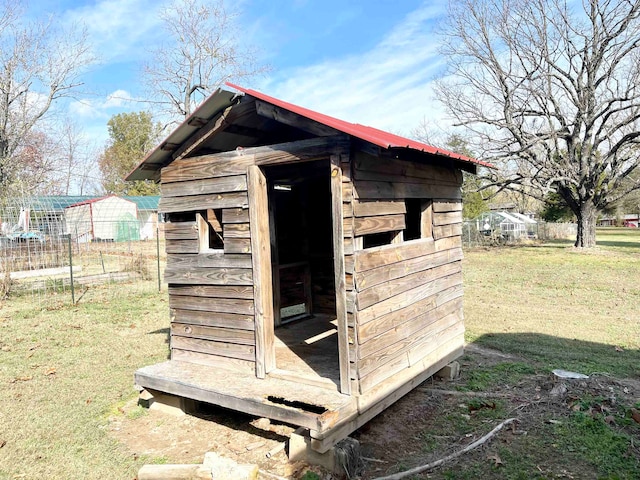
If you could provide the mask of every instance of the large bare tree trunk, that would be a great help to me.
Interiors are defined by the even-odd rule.
[[[598,211],[592,202],[584,202],[579,207],[576,213],[577,221],[577,236],[575,244],[575,247],[582,248],[588,248],[596,246],[596,223]]]

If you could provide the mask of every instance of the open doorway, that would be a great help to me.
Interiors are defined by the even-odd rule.
[[[330,161],[326,160],[264,168],[268,186],[269,216],[272,263],[276,370],[298,377],[301,382],[326,383],[332,387],[338,387],[340,378],[336,314],[331,205]]]

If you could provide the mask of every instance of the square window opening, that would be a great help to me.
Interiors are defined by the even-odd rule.
[[[214,250],[222,250],[224,247],[223,231],[221,222],[222,216],[222,209],[208,209],[208,210],[195,213],[198,227],[199,237],[199,247],[200,252]]]
[[[363,235],[363,244],[362,248],[364,249],[376,247],[391,244],[398,232],[392,231],[390,232],[385,232]]]
[[[432,238],[433,234],[433,224],[432,199],[409,198],[411,199],[405,199],[406,214],[405,215],[405,224],[406,228],[403,232],[404,241],[414,240],[422,238]]]

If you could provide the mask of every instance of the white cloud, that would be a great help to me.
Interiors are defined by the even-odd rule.
[[[95,99],[76,100],[69,103],[69,113],[74,117],[79,117],[88,120],[100,120],[109,118],[115,111],[120,112],[124,110],[135,108],[136,101],[128,91],[120,89],[108,94],[105,98]]]
[[[425,118],[440,124],[444,122],[444,111],[433,98],[433,79],[440,71],[443,65],[437,50],[437,41],[433,32],[433,24],[443,12],[440,8],[426,5],[411,13],[371,50],[363,54],[328,60],[308,66],[289,69],[276,73],[259,87],[267,94],[349,121],[368,125],[406,135]]]
[[[77,23],[86,25],[91,41],[102,61],[109,62],[115,59],[137,60],[146,56],[148,52],[148,47],[161,40],[163,35],[157,11],[163,6],[163,2],[150,0],[102,0],[95,3],[89,4],[64,12],[64,20],[70,23]]]

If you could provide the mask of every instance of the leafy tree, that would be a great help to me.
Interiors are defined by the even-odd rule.
[[[102,176],[102,185],[105,192],[120,195],[159,195],[159,186],[153,182],[143,181],[126,182],[124,178],[143,159],[145,155],[157,142],[163,129],[160,124],[153,121],[150,112],[133,112],[114,115],[108,122],[109,142],[99,159],[99,166]]]
[[[472,219],[477,217],[489,210],[488,199],[492,195],[492,190],[487,190],[485,182],[478,176],[467,172],[463,172],[462,199],[463,197],[463,218],[468,219]],[[473,158],[475,156],[471,149],[467,140],[463,137],[457,134],[453,134],[448,137],[445,147],[449,150],[462,155]]]
[[[82,82],[78,79],[85,67],[94,61],[87,38],[86,32],[75,27],[64,29],[51,18],[44,21],[30,19],[25,15],[20,0],[0,0],[0,192],[4,195],[11,195],[16,189],[31,188],[34,182],[23,174],[35,167],[34,163],[25,166],[22,161],[35,159],[34,142],[38,143],[37,137],[42,135],[42,126],[50,110],[60,99],[78,94]],[[23,184],[23,180],[28,180],[28,185]]]
[[[197,0],[175,0],[170,6],[162,10],[161,17],[167,34],[167,43],[159,46],[153,51],[151,60],[144,68],[145,80],[153,99],[163,112],[173,119],[188,117],[193,109],[226,80],[252,77],[266,69],[257,65],[253,51],[240,45],[236,38],[237,28],[235,23],[237,14],[226,9],[223,0],[216,0],[205,2]]]
[[[544,205],[540,215],[546,222],[554,222],[569,221],[573,219],[574,217],[573,213],[561,196],[558,193],[552,192],[545,197]]]
[[[443,27],[443,51],[448,61],[448,70],[437,86],[439,97],[458,123],[467,127],[483,158],[502,166],[501,175],[492,179],[503,187],[542,197],[553,190],[561,197],[577,218],[578,230],[575,246],[591,247],[596,245],[595,229],[598,212],[640,187],[640,181],[628,182],[629,176],[639,170],[640,114],[640,2],[586,0],[576,3],[563,0],[457,0],[450,2],[449,16]]]

